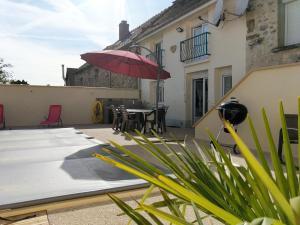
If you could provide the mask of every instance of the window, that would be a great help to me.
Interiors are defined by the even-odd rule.
[[[164,81],[160,81],[159,88],[159,101],[157,102],[161,103],[164,103]]]
[[[223,75],[222,78],[222,96],[224,96],[230,89],[231,91],[232,85],[232,76],[230,75]]]
[[[146,55],[146,59],[147,58],[156,63],[157,63],[158,60],[159,64],[163,67],[162,68],[166,65],[163,64],[165,63],[164,60],[164,49],[162,49],[162,42],[159,42],[154,45],[154,47],[153,54],[150,54]]]
[[[163,66],[163,55],[162,42],[160,42],[156,44],[155,47],[155,54],[160,65]]]
[[[192,33],[193,37],[200,35],[204,33],[208,32],[208,28],[207,24],[203,24],[197,27],[195,27],[192,29]]]
[[[151,81],[150,84],[150,102],[153,104],[157,103],[156,102],[156,88],[157,82],[155,81]],[[160,104],[164,104],[165,99],[164,98],[164,81],[161,80],[159,84],[158,95],[158,103]]]
[[[299,26],[300,28],[300,0],[281,0],[281,31],[283,34],[282,38],[282,43],[286,46],[300,43],[300,31]]]

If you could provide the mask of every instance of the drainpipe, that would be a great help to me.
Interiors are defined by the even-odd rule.
[[[143,101],[142,100],[142,95],[141,84],[141,80],[142,79],[138,78],[138,86],[139,96],[139,100]]]
[[[64,86],[66,86],[66,79],[65,75],[64,64],[61,65],[62,69],[62,78],[64,81]]]

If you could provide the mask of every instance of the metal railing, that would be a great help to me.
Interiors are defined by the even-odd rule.
[[[185,40],[180,42],[180,60],[181,62],[185,62],[189,60],[192,60],[197,59],[203,56],[209,55],[208,42],[210,32],[206,32],[201,34]]]

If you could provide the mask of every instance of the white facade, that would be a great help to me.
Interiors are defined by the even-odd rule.
[[[161,42],[164,50],[164,69],[171,73],[171,78],[164,81],[164,103],[169,106],[167,117],[167,125],[184,127],[185,126],[190,126],[203,115],[199,113],[199,108],[203,109],[204,113],[212,107],[222,96],[224,88],[228,89],[230,83],[229,79],[224,79],[224,77],[232,76],[232,85],[236,84],[245,74],[246,70],[246,20],[245,16],[240,17],[232,16],[228,16],[225,22],[218,27],[205,23],[198,18],[200,16],[211,21],[213,17],[215,9],[215,1],[211,1],[206,4],[178,19],[172,22],[148,36],[140,40],[138,44],[142,45],[155,51],[155,44]],[[200,30],[192,29],[200,26],[203,25],[202,30],[210,32],[208,42],[208,50],[209,55],[195,58],[197,59],[182,62],[180,59],[180,42],[193,37],[193,33],[199,34]],[[143,101],[151,104],[155,104],[155,81],[145,80],[141,80],[141,97]],[[225,2],[225,9],[230,7],[231,0]],[[183,28],[183,32],[179,32],[175,29],[179,27]],[[197,42],[189,42],[196,46]],[[142,51],[142,54],[147,55],[148,53]],[[206,91],[207,93],[207,99],[204,97]],[[207,84],[207,91],[205,89],[205,84]]]

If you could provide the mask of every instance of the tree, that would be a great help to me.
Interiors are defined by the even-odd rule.
[[[12,76],[10,72],[5,69],[12,67],[12,66],[13,65],[4,63],[4,61],[1,57],[0,60],[0,83],[7,83]]]
[[[18,84],[25,85],[29,85],[29,83],[27,81],[23,80],[10,80],[10,84]]]

